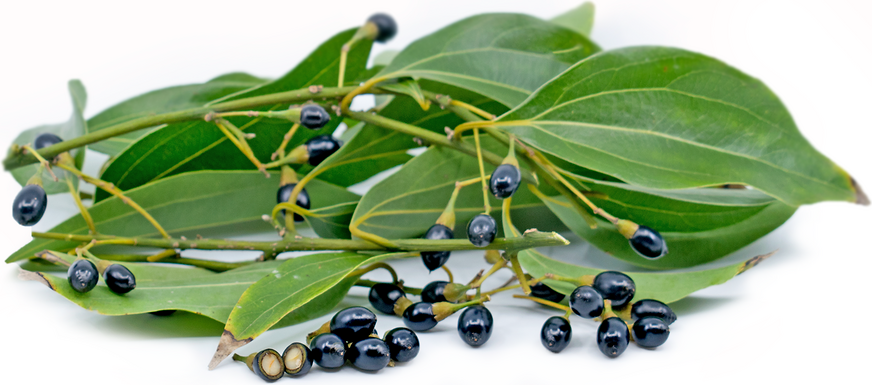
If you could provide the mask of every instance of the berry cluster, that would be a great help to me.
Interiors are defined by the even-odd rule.
[[[86,293],[95,288],[101,275],[98,271],[98,267],[92,262],[86,259],[79,259],[70,265],[68,272],[68,282],[73,289],[80,293]],[[136,279],[132,272],[124,266],[119,264],[109,264],[103,269],[102,276],[108,288],[114,293],[121,295],[125,294],[133,290],[136,286]],[[100,261],[102,266],[105,261]]]

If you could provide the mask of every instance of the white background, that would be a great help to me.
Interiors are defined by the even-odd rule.
[[[537,338],[542,322],[555,312],[503,296],[489,306],[495,317],[495,334],[486,345],[475,350],[462,343],[455,332],[456,316],[421,336],[423,348],[416,361],[372,375],[347,367],[334,374],[315,369],[302,381],[345,381],[406,384],[486,382],[508,384],[557,380],[588,383],[649,381],[671,383],[814,380],[865,382],[870,356],[868,286],[872,257],[869,247],[871,208],[842,203],[823,203],[803,208],[779,230],[720,262],[736,261],[780,248],[780,254],[724,285],[703,290],[673,305],[679,318],[666,345],[652,352],[632,346],[618,359],[607,359],[595,347],[595,324],[575,317],[572,344],[557,356],[543,349]],[[335,32],[359,24],[375,11],[388,11],[399,21],[399,36],[378,50],[402,47],[417,38],[471,14],[499,11],[524,12],[548,19],[579,4],[575,1],[410,1],[299,2],[154,0],[138,4],[117,1],[5,2],[0,6],[0,68],[3,79],[0,95],[1,146],[7,145],[21,129],[68,119],[71,109],[66,87],[67,79],[81,78],[89,93],[87,116],[134,95],[171,85],[200,82],[226,72],[241,71],[277,78]],[[677,1],[600,1],[592,38],[605,49],[643,44],[676,46],[709,54],[765,81],[787,104],[805,137],[872,191],[870,138],[872,8],[867,2]],[[0,337],[0,378],[5,384],[33,383],[260,383],[243,365],[227,361],[211,373],[205,368],[218,342],[221,324],[191,315],[106,317],[80,309],[37,283],[16,280],[16,265],[1,265],[0,270]],[[239,351],[246,354],[269,346],[280,350],[323,322],[328,317],[267,333]],[[19,227],[8,215],[0,216],[0,255],[7,256],[29,240],[29,228]],[[461,280],[467,280],[482,264],[479,253],[455,254],[449,264]],[[50,212],[36,228],[44,230],[76,212],[68,200],[53,197]],[[443,275],[426,278],[417,260],[397,264],[407,282],[420,284]],[[624,269],[620,262],[600,259],[595,263],[577,247],[561,252],[564,259]],[[18,189],[8,172],[0,175],[0,202],[11,202]],[[383,332],[402,323],[395,317],[382,316],[377,329]],[[346,302],[363,304],[365,291],[356,289]]]

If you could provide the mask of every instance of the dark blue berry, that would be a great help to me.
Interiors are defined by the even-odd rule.
[[[289,201],[292,191],[296,187],[296,183],[289,183],[291,184],[284,185],[279,188],[277,192],[277,203],[283,203]],[[304,209],[310,209],[311,205],[309,196],[305,188],[302,188],[296,199],[296,205]],[[294,213],[294,222],[301,222],[305,219],[298,214]],[[282,210],[282,214],[284,214],[286,210]]]
[[[331,333],[324,333],[315,337],[310,344],[310,350],[313,361],[320,366],[328,369],[341,367],[344,364],[346,351],[344,342],[338,335]]]
[[[530,294],[531,296],[543,299],[553,302],[558,303],[562,301],[565,297],[565,295],[554,290],[545,284],[540,282],[534,285],[530,286],[531,292]]]
[[[421,294],[422,302],[433,303],[442,302],[446,302],[447,300],[444,295],[444,290],[448,282],[444,281],[433,281],[426,285],[422,290]]]
[[[450,258],[450,251],[436,251],[434,252],[428,251],[426,252],[421,252],[422,261],[427,268],[431,271],[438,269]],[[446,226],[439,224],[435,224],[430,227],[424,236],[423,239],[433,240],[452,239],[454,235],[452,230]]]
[[[417,335],[410,329],[401,327],[390,330],[383,338],[390,351],[390,358],[397,362],[407,362],[416,357],[420,349],[420,344]]]
[[[474,305],[466,308],[461,314],[458,320],[458,324],[457,328],[460,336],[464,342],[471,346],[480,346],[487,342],[492,333],[493,323],[493,317],[489,310],[483,306],[479,305]]]
[[[665,241],[657,231],[646,226],[640,226],[629,240],[631,247],[640,255],[649,259],[656,259],[661,257],[668,253],[668,249]]]
[[[54,134],[50,133],[43,133],[36,137],[33,143],[33,147],[36,151],[46,147],[62,142],[62,139],[58,136]]]
[[[74,262],[68,269],[68,281],[72,288],[78,292],[83,293],[89,292],[97,285],[99,278],[99,273],[93,263],[87,260],[80,259]]]
[[[619,317],[610,317],[602,322],[599,327],[597,333],[597,344],[601,352],[607,356],[613,358],[618,356],[624,352],[629,344],[630,338],[628,327]]]
[[[597,275],[594,280],[593,287],[602,294],[603,298],[611,301],[611,306],[615,308],[620,308],[630,303],[635,293],[635,283],[630,277],[622,273],[614,271],[606,271]]]
[[[500,164],[494,171],[491,176],[489,183],[490,192],[496,197],[500,199],[504,199],[512,196],[519,187],[521,180],[521,172],[516,166],[509,164]]]
[[[308,154],[308,163],[313,166],[316,166],[338,150],[343,143],[329,135],[321,135],[310,139],[306,143],[306,147]]]
[[[383,13],[379,13],[371,16],[367,21],[374,24],[377,28],[378,32],[374,40],[378,42],[386,42],[395,36],[398,29],[397,24],[391,16]]]
[[[316,130],[321,128],[327,124],[330,120],[330,117],[326,110],[321,106],[316,104],[309,104],[302,107],[300,114],[300,124],[310,129]]]
[[[122,295],[131,291],[136,287],[135,276],[125,266],[118,264],[112,264],[104,270],[103,277],[109,289],[116,294]]]
[[[631,310],[631,316],[633,320],[637,320],[641,318],[651,316],[660,318],[670,325],[676,321],[677,317],[670,307],[660,301],[652,299],[644,299],[633,304]]]
[[[40,185],[31,184],[24,187],[16,196],[13,202],[12,213],[13,217],[20,225],[27,226],[32,226],[39,222],[45,212],[47,205],[47,196],[45,191]]]
[[[634,340],[639,346],[647,348],[655,348],[665,343],[670,333],[669,326],[666,321],[658,317],[648,316],[637,320],[633,325],[632,332]]]
[[[377,283],[371,287],[368,298],[371,305],[377,310],[386,314],[394,314],[394,306],[399,298],[405,297],[404,291],[399,287],[397,285],[385,283]]]
[[[281,356],[274,349],[265,349],[257,354],[251,366],[252,371],[262,379],[268,382],[273,382],[282,377],[284,370]]]
[[[297,377],[302,376],[308,373],[312,366],[313,360],[310,349],[302,343],[294,342],[286,348],[282,356],[284,367],[284,372],[289,375]]]
[[[348,343],[359,341],[369,337],[374,331],[377,319],[376,315],[371,311],[363,307],[351,307],[339,311],[334,315],[329,324],[331,333],[335,334]]]
[[[602,294],[591,286],[578,286],[570,296],[569,303],[570,307],[575,314],[583,318],[591,319],[602,315],[604,308],[604,299]]]
[[[553,316],[547,320],[543,325],[540,336],[541,341],[544,347],[550,351],[558,353],[567,347],[571,339],[572,331],[569,321],[563,317],[557,316]]]
[[[390,360],[390,353],[388,347],[385,342],[378,338],[370,337],[354,343],[350,346],[346,353],[346,359],[353,365],[359,369],[370,371],[377,371],[387,366]]]
[[[403,314],[403,320],[405,325],[409,328],[415,331],[424,331],[429,330],[436,326],[438,322],[435,318],[433,311],[432,303],[422,302],[418,302],[407,307]]]
[[[486,214],[478,214],[468,222],[467,230],[468,238],[472,244],[478,247],[485,247],[491,243],[495,239],[497,232],[497,224],[493,217]]]

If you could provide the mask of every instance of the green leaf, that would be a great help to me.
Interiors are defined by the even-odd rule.
[[[546,84],[520,106],[499,118],[502,123],[515,121],[517,125],[502,127],[540,150],[577,165],[610,175],[631,184],[660,189],[675,189],[708,186],[731,183],[749,185],[794,206],[825,200],[863,201],[848,174],[819,152],[801,135],[787,110],[777,97],[761,82],[707,56],[674,48],[652,47],[632,47],[602,53],[581,62]]]
[[[518,105],[540,86],[566,69],[572,64],[598,51],[599,47],[574,31],[531,16],[518,14],[484,14],[464,19],[412,43],[391,61],[378,75],[390,78],[410,77],[438,81],[473,91],[511,107]]]
[[[573,30],[586,37],[590,36],[594,23],[595,7],[592,2],[585,2],[577,7],[560,15],[557,16],[550,20],[553,23]]]
[[[63,123],[36,127],[23,131],[13,140],[13,144],[22,145],[33,144],[34,139],[42,133],[52,133],[65,140],[73,139],[84,134],[87,129],[87,124],[83,116],[87,101],[87,93],[82,83],[78,80],[70,80],[68,85],[73,107],[72,115],[68,121]],[[51,169],[59,179],[56,183],[46,171],[42,172],[43,187],[47,194],[52,194],[68,192],[69,188],[65,181],[67,174],[64,170],[57,168]],[[9,171],[20,185],[24,186],[27,182],[37,171],[39,164],[32,164]],[[85,149],[77,149],[71,151],[77,166],[81,167],[84,162]]]
[[[626,272],[636,283],[636,293],[633,299],[655,299],[667,303],[674,302],[704,288],[724,283],[735,276],[748,270],[773,253],[752,258],[746,261],[722,267],[695,271],[653,272]],[[578,277],[584,275],[595,275],[604,270],[575,265],[558,261],[547,257],[533,250],[527,250],[519,252],[519,260],[527,272],[536,277],[549,273],[567,277]],[[557,291],[568,295],[577,287],[570,283],[551,280],[543,280],[547,285]]]
[[[419,83],[413,79],[404,79],[395,83],[379,84],[379,88],[390,91],[409,96],[413,98],[417,102],[421,109],[425,111],[429,110],[431,103],[424,95]]]
[[[201,171],[174,176],[127,191],[125,195],[136,202],[148,212],[171,234],[193,238],[197,235],[220,234],[229,230],[236,235],[246,232],[264,232],[273,231],[272,227],[261,219],[262,215],[271,213],[274,206],[279,177],[276,173],[269,179],[255,171]],[[99,232],[125,237],[155,237],[159,235],[153,226],[131,208],[115,197],[94,204],[89,210]],[[348,202],[357,202],[358,196],[342,188],[315,180],[306,187],[312,201],[312,209],[322,209]],[[65,250],[76,247],[79,243],[42,239],[35,239],[6,259],[8,263],[32,257],[36,253],[46,249]],[[88,229],[81,215],[77,215],[52,228],[51,232],[70,234],[88,234]],[[342,215],[319,219],[319,221],[341,222]],[[313,221],[314,230],[318,229]]]
[[[107,109],[88,120],[88,133],[93,132],[135,119],[147,116],[178,111],[191,108],[201,107],[210,101],[266,82],[266,80],[242,73],[232,73],[217,77],[205,83],[170,87],[149,92],[132,98],[115,105]],[[132,143],[151,130],[140,130],[92,144],[91,149],[113,156],[121,152]]]
[[[305,312],[313,318],[325,314],[331,310],[333,306],[324,306],[325,296],[338,303],[342,299],[358,277],[352,274],[359,268],[377,262],[408,255],[404,253],[375,256],[362,255],[350,252],[324,253],[307,255],[291,259],[285,262],[273,273],[265,276],[247,289],[240,298],[229,317],[215,356],[210,367],[214,367],[236,349],[250,342],[292,312]]]
[[[221,132],[213,123],[201,120],[167,125],[150,133],[129,147],[108,165],[101,178],[125,190],[165,177],[185,172],[209,169],[234,170],[252,170],[255,166]],[[333,85],[338,79],[338,64],[341,47],[354,34],[353,29],[338,34],[320,46],[295,68],[281,78],[254,88],[217,100],[223,101],[298,89],[316,85]],[[256,157],[266,163],[291,126],[290,122],[271,119],[241,117],[228,119],[247,133],[253,133],[257,137],[247,141]],[[364,69],[372,43],[368,40],[357,45],[349,52],[346,76],[351,79]],[[318,130],[299,129],[288,145],[288,151],[315,136],[332,133],[341,121],[340,117],[332,116],[331,123]],[[98,191],[96,201],[108,198],[108,193]],[[263,108],[264,110],[287,108],[287,104]]]

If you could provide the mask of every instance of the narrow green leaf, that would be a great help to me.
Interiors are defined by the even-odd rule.
[[[585,2],[577,7],[560,15],[557,16],[550,20],[553,23],[557,24],[575,31],[586,37],[590,36],[594,23],[595,7],[592,2]]]
[[[632,47],[602,53],[580,62],[546,84],[520,106],[499,118],[500,122],[518,122],[503,128],[543,151],[574,164],[613,176],[630,184],[662,189],[674,189],[708,186],[730,183],[749,185],[794,206],[826,200],[864,201],[848,174],[819,152],[801,135],[784,105],[763,83],[707,56],[674,48],[652,47]]]
[[[636,283],[636,293],[633,299],[655,299],[667,303],[674,302],[704,288],[724,283],[741,273],[753,267],[773,253],[756,257],[743,262],[707,270],[663,272],[626,272]],[[584,275],[595,275],[604,270],[575,265],[558,261],[547,257],[533,250],[527,250],[519,252],[519,260],[527,272],[536,277],[549,273],[567,277],[576,277]],[[547,285],[557,291],[567,295],[571,294],[576,287],[570,283],[551,280],[544,280]]]
[[[518,105],[540,86],[576,62],[598,51],[598,47],[583,36],[574,31],[531,16],[518,14],[485,14],[470,17],[457,22],[414,42],[396,56],[378,75],[392,78],[408,77],[438,81],[473,91],[511,107]]]

